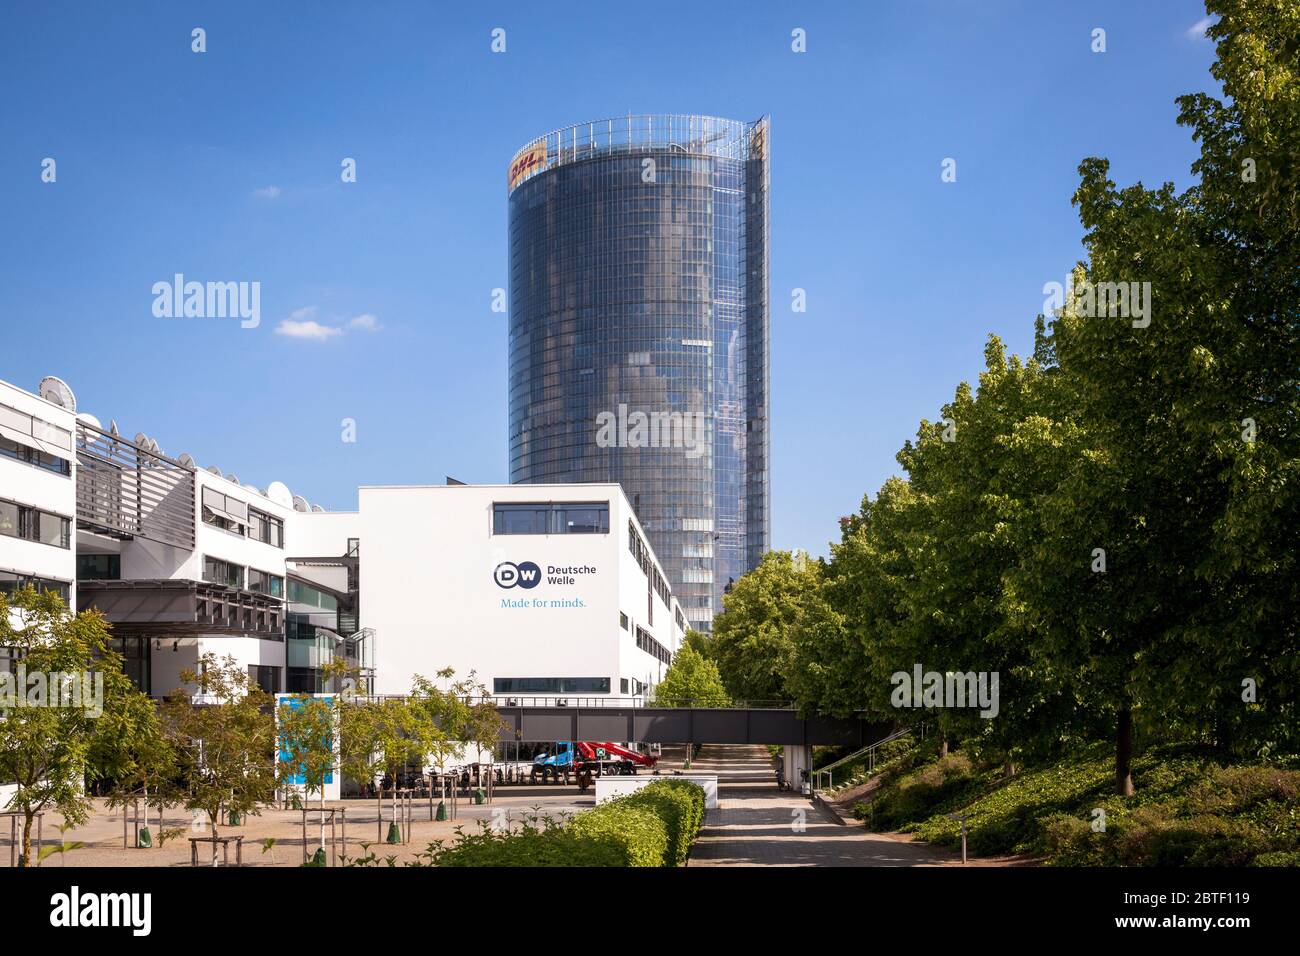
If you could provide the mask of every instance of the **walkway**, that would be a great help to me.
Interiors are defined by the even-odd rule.
[[[833,821],[828,811],[814,807],[808,799],[788,791],[777,791],[771,761],[766,747],[706,745],[692,769],[718,773],[720,808],[710,811],[690,858],[690,866],[939,866],[947,864],[948,855],[923,844],[905,842],[869,832],[859,826],[845,826]]]

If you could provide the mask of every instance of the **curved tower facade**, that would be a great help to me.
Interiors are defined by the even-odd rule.
[[[576,125],[537,138],[515,154],[508,171],[510,280],[509,433],[511,482],[525,483],[618,481],[630,499],[692,627],[707,631],[729,584],[758,563],[769,546],[768,483],[768,120],[748,123],[703,116],[627,116]]]

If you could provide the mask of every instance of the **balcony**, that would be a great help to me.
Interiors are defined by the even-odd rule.
[[[189,550],[195,546],[195,489],[194,468],[121,436],[78,420],[76,427],[76,507],[77,527],[121,539],[141,538]]]
[[[146,579],[122,581],[80,581],[77,588],[78,610],[97,609],[116,627],[142,634],[226,634],[280,641],[284,639],[283,608],[280,601],[264,594],[211,583],[179,579]]]

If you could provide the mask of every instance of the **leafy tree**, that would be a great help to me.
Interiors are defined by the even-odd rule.
[[[414,679],[409,701],[420,724],[425,756],[433,766],[441,768],[450,760],[463,758],[467,744],[473,744],[478,751],[494,752],[505,724],[489,698],[487,688],[472,674],[459,681],[453,681],[454,671],[448,668],[439,671],[434,681],[417,674]]]
[[[689,644],[684,644],[677,652],[669,669],[659,684],[654,688],[653,699],[656,706],[677,707],[728,707],[731,702],[724,687],[716,663],[705,658]]]
[[[32,865],[31,830],[37,813],[54,809],[72,826],[86,822],[91,807],[85,785],[99,774],[91,752],[114,741],[106,729],[113,727],[128,735],[117,740],[116,746],[131,747],[130,727],[103,717],[118,713],[135,692],[121,668],[121,658],[108,646],[108,625],[97,612],[85,612],[72,616],[57,594],[26,589],[16,592],[11,604],[0,594],[0,647],[8,648],[16,670],[3,675],[5,695],[0,701],[0,778],[16,782],[18,788],[6,808],[23,814],[21,856],[25,865]],[[72,689],[68,679],[80,681],[80,699],[58,697]],[[48,692],[42,700],[34,689],[43,684]],[[26,687],[19,684],[19,675],[26,675]]]
[[[158,807],[161,831],[162,814],[175,798],[172,777],[177,760],[175,750],[167,736],[157,706],[152,699],[140,691],[132,690],[122,695],[119,705],[106,710],[101,730],[92,748],[91,762],[101,777],[112,782],[107,801],[109,807],[124,809],[138,798],[143,799],[147,829],[151,800]]]
[[[280,787],[301,787],[306,796],[317,794],[320,810],[320,847],[325,848],[325,786],[331,774],[339,772],[335,743],[339,729],[341,704],[339,695],[317,697],[308,693],[281,699],[276,710],[276,725],[278,749],[277,772]]]
[[[272,712],[273,698],[249,680],[248,672],[231,656],[221,658],[209,652],[199,657],[198,670],[183,669],[180,676],[183,683],[163,705],[164,726],[178,757],[179,799],[188,810],[204,812],[212,826],[213,837],[218,837],[223,813],[257,814],[258,804],[272,799],[276,782],[274,751],[276,735]],[[212,864],[217,864],[217,843],[212,843]]]
[[[1300,511],[1296,370],[1300,365],[1300,272],[1296,156],[1300,114],[1300,13],[1293,2],[1214,0],[1208,8],[1221,19],[1209,29],[1219,48],[1214,71],[1232,105],[1205,94],[1182,97],[1180,119],[1202,143],[1198,185],[1178,194],[1171,185],[1115,187],[1105,159],[1084,160],[1076,201],[1090,259],[1075,275],[1091,284],[1149,282],[1153,295],[1148,324],[1099,310],[1086,296],[1066,301],[1051,324],[1047,345],[1083,441],[1072,468],[1041,501],[1044,537],[1019,560],[1010,586],[1015,608],[1037,633],[1040,661],[1065,675],[1085,706],[1110,712],[1116,737],[1116,792],[1130,794],[1135,727],[1212,733],[1222,746],[1260,710],[1242,705],[1240,682],[1251,676],[1270,689],[1273,734],[1284,738],[1295,714],[1296,573],[1294,543],[1288,536]]]
[[[397,775],[410,763],[422,764],[432,743],[426,724],[408,699],[385,698],[376,700],[359,699],[343,707],[340,713],[340,764],[345,775],[359,781],[369,781],[381,791],[383,775],[388,775],[392,781],[392,823],[397,823]]]
[[[792,628],[808,601],[816,599],[820,588],[820,567],[801,553],[797,562],[792,552],[773,551],[766,554],[759,566],[741,577],[723,599],[724,611],[716,617],[709,645],[727,691],[733,698],[754,701],[787,701],[792,698],[785,681],[793,659]]]

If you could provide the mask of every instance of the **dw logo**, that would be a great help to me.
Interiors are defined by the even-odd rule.
[[[520,587],[530,589],[540,583],[541,578],[539,565],[528,561],[517,564],[510,562],[503,562],[497,566],[494,572],[495,583],[502,588]]]

